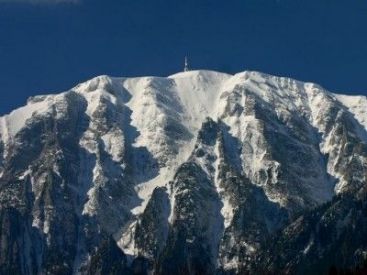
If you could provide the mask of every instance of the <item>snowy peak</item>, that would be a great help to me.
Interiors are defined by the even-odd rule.
[[[160,167],[166,167],[170,174],[189,157],[193,149],[197,133],[208,116],[214,120],[222,119],[229,128],[229,132],[242,143],[247,144],[253,149],[241,155],[244,173],[257,183],[261,184],[261,169],[277,169],[279,162],[273,159],[268,161],[266,146],[270,146],[266,131],[277,132],[301,142],[320,146],[323,154],[328,154],[335,149],[330,143],[330,125],[327,120],[336,119],[343,114],[358,128],[351,134],[357,134],[365,143],[367,124],[367,97],[347,96],[333,94],[312,83],[305,83],[287,78],[273,76],[258,72],[247,71],[231,75],[212,71],[198,70],[178,73],[167,77],[152,77],[118,78],[106,76],[100,76],[78,85],[69,91],[58,95],[37,96],[29,99],[26,106],[20,108],[5,116],[0,118],[0,135],[5,148],[3,155],[17,134],[37,117],[48,116],[62,117],[68,103],[65,99],[66,94],[75,92],[85,99],[87,105],[85,113],[90,119],[90,127],[96,131],[96,119],[104,108],[112,108],[123,114],[125,122],[133,127],[137,133],[132,136],[131,130],[119,129],[124,140],[131,138],[134,147],[146,148],[158,162]],[[105,142],[107,148],[115,148],[109,137]],[[105,118],[106,122],[100,121],[99,124],[114,125],[107,122],[112,118]],[[332,176],[339,178],[336,172],[329,167]],[[339,112],[338,116],[329,116],[335,109]],[[111,138],[119,140],[118,134],[111,134]],[[318,134],[323,134],[323,139],[320,143]],[[163,181],[169,180],[160,173]]]
[[[20,236],[0,236],[8,241],[27,240],[31,243],[15,243],[16,250],[23,254],[17,256],[17,265],[33,273],[53,273],[49,267],[57,267],[68,273],[94,273],[101,261],[112,261],[135,268],[150,268],[158,274],[176,274],[185,270],[208,270],[211,275],[217,271],[240,273],[246,271],[269,237],[288,223],[292,218],[329,202],[339,193],[357,199],[362,198],[365,193],[367,179],[367,97],[335,95],[315,84],[248,71],[233,75],[202,70],[178,73],[167,77],[146,77],[124,78],[100,76],[80,84],[68,91],[59,94],[31,97],[26,105],[0,118],[0,224],[7,226],[10,233],[19,232]],[[0,255],[8,255],[9,259],[4,261],[13,263],[13,255],[0,247]],[[105,260],[106,255],[114,256]],[[60,241],[60,236],[68,236]],[[9,230],[15,226],[18,230]]]
[[[143,100],[147,97],[157,97],[166,95],[166,100],[170,96],[176,97],[176,101],[166,108],[185,109],[179,111],[193,120],[191,126],[198,129],[206,117],[216,118],[221,110],[220,98],[240,87],[246,88],[266,102],[280,108],[304,112],[311,111],[311,106],[307,102],[312,104],[311,99],[317,96],[332,100],[339,100],[349,111],[355,115],[357,120],[365,127],[367,122],[365,108],[367,101],[366,97],[360,96],[348,96],[332,94],[315,84],[305,83],[288,78],[278,77],[252,71],[247,71],[231,75],[214,71],[199,70],[177,73],[166,78],[162,77],[115,78],[104,75],[92,79],[77,86],[71,90],[83,94],[96,92],[112,96],[111,100],[119,99],[123,102]],[[7,120],[14,120],[13,126],[10,132],[14,134],[24,126],[27,119],[31,117],[34,111],[39,114],[47,111],[56,95],[36,96],[29,99],[26,106],[20,108],[7,115]]]

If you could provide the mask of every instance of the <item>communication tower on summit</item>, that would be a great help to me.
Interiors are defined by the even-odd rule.
[[[184,72],[190,71],[189,70],[188,59],[186,55],[185,57],[184,68]]]

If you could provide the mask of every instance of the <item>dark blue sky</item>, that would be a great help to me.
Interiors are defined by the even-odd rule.
[[[247,70],[257,70],[272,74],[292,77],[300,80],[316,82],[333,91],[356,94],[367,94],[367,0],[224,0],[183,0],[179,1],[147,0],[81,0],[77,4],[63,3],[26,3],[32,0],[0,0],[0,115],[25,103],[27,96],[62,91],[96,75],[131,76],[150,75],[167,76],[182,69],[184,55],[188,54],[192,68],[217,70],[232,73]]]

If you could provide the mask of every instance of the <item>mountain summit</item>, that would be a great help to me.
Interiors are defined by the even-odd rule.
[[[233,75],[202,70],[184,72],[166,77],[119,78],[99,76],[60,94],[36,96],[29,99],[26,105],[0,118],[0,274],[33,274],[189,274],[298,273],[327,272],[331,266],[354,269],[367,258],[367,209],[366,205],[367,171],[367,98],[363,96],[345,96],[332,93],[315,84],[248,71]]]

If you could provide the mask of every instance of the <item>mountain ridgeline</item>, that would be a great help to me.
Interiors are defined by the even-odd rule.
[[[362,96],[346,96],[330,93],[318,85],[249,71],[232,75],[209,71],[189,71],[166,77],[115,78],[106,76],[97,77],[60,94],[30,97],[26,105],[0,118],[0,274],[324,274],[337,269],[360,270],[367,257],[367,98]]]

